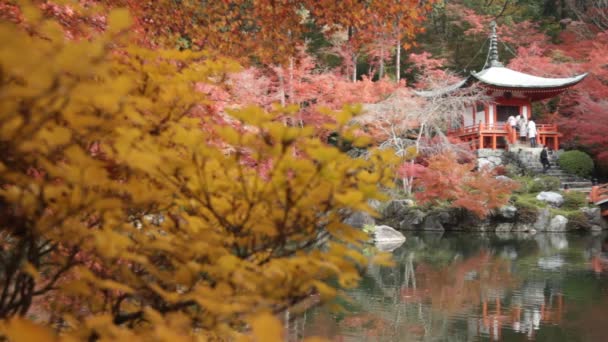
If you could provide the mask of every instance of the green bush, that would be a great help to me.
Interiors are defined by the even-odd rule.
[[[558,191],[560,187],[560,179],[556,177],[550,176],[541,176],[533,179],[528,185],[528,193],[535,193],[543,191]]]
[[[546,207],[546,203],[541,201],[537,200],[533,194],[525,194],[521,195],[516,195],[512,197],[511,201],[517,209],[518,221],[530,223],[535,221],[538,215],[538,211],[542,208]]]
[[[577,191],[569,191],[571,192],[566,192],[562,194],[564,199],[564,204],[563,202],[562,208],[567,209],[577,209],[586,205],[587,203],[587,194]]]
[[[576,230],[581,229],[586,230],[590,229],[591,225],[586,215],[583,213],[579,211],[574,211],[565,216],[568,220],[567,226],[567,230]]]
[[[561,154],[558,161],[560,168],[569,173],[577,175],[582,177],[586,177],[590,175],[594,168],[594,164],[593,161],[589,155],[581,151],[575,150],[571,150],[573,151],[568,151]]]
[[[541,176],[533,178],[526,176],[521,176],[519,177],[514,177],[514,180],[518,181],[521,185],[519,189],[515,190],[514,193],[519,194],[537,193],[543,191],[558,191],[560,187],[560,182],[559,178],[551,176]]]

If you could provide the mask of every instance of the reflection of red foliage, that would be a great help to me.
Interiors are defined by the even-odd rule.
[[[403,302],[421,302],[425,300],[430,294],[430,290],[428,289],[420,289],[408,288],[402,287],[400,290],[400,297]]]

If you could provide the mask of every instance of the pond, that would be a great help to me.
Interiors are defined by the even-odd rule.
[[[602,341],[608,340],[608,240],[606,233],[591,235],[544,234],[528,235],[464,234],[429,234],[408,235],[405,244],[392,252],[397,263],[393,268],[369,266],[359,287],[347,292],[348,298],[337,301],[344,310],[338,311],[323,307],[310,310],[289,324],[289,340],[296,341],[309,336],[321,336],[333,341]]]

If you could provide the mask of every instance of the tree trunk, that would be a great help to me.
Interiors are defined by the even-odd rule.
[[[379,75],[379,79],[382,79],[384,75],[384,46],[382,43],[381,47],[380,56]]]
[[[285,85],[284,78],[282,72],[277,72],[277,74],[279,81],[279,93],[281,106],[285,106],[286,104],[286,98]]]
[[[352,58],[353,67],[352,82],[356,82],[357,78],[357,58],[356,54],[353,53]]]
[[[395,63],[396,69],[396,78],[397,84],[400,80],[400,67],[401,47],[401,41],[399,37],[397,40],[396,55],[396,59]]]
[[[294,93],[293,92],[294,72],[294,58],[290,56],[289,63],[289,71],[288,90],[287,95],[289,99],[288,103],[295,103]]]

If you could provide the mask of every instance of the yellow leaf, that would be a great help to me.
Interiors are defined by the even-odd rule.
[[[23,265],[23,271],[28,274],[35,280],[39,280],[40,276],[40,275],[38,271],[31,263],[27,262]]]
[[[29,1],[25,1],[25,4],[23,4],[22,3],[21,12],[23,16],[29,24],[33,24],[40,20],[42,17],[42,13],[39,8],[35,6]]]
[[[333,298],[336,294],[336,289],[328,285],[321,281],[314,281],[314,285],[320,295],[322,300],[328,300]]]
[[[9,341],[19,342],[34,341],[56,341],[57,337],[53,334],[51,330],[45,327],[36,324],[28,320],[21,318],[13,318],[5,323],[0,323],[0,336],[4,336],[8,338]]]
[[[0,135],[4,137],[11,137],[13,133],[17,133],[19,128],[20,128],[23,123],[23,118],[20,116],[15,116],[2,124],[0,127]]]
[[[124,293],[131,294],[134,292],[133,289],[128,286],[115,282],[111,280],[102,280],[97,282],[97,286],[104,289],[113,290],[119,291]]]
[[[257,342],[262,342],[283,341],[283,328],[280,322],[277,318],[272,315],[268,313],[264,313],[254,317],[251,321],[251,325],[253,336]]]
[[[326,342],[330,341],[323,338],[314,336],[313,337],[309,337],[305,339],[304,338],[304,342]]]
[[[123,30],[128,28],[131,24],[131,20],[130,15],[128,9],[121,8],[119,9],[115,9],[110,12],[108,16],[108,31],[111,33],[115,33]]]

